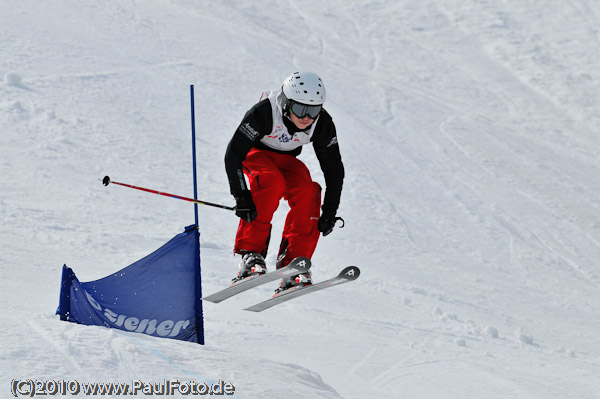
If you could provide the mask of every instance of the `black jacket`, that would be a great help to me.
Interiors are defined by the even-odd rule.
[[[259,141],[273,131],[273,120],[271,103],[268,99],[264,99],[252,107],[245,115],[228,145],[225,156],[225,165],[230,187],[231,194],[235,196],[247,188],[243,175],[243,167],[242,163],[252,147],[297,156],[301,153],[302,146],[290,151],[281,151],[268,147]],[[339,206],[344,176],[344,168],[338,146],[335,126],[330,115],[323,108],[318,119],[311,140],[318,160],[324,175],[326,185],[325,196],[322,207],[323,213],[335,215]],[[288,132],[292,134],[301,131],[290,121],[284,116],[283,120]]]

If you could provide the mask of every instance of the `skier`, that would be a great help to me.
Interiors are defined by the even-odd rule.
[[[265,260],[272,227],[271,221],[282,197],[288,202],[290,209],[286,219],[276,264],[277,269],[285,266],[295,258],[301,256],[312,258],[321,232],[325,236],[331,233],[337,221],[342,219],[336,216],[339,205],[344,176],[344,169],[338,145],[335,126],[331,117],[323,107],[326,97],[326,91],[322,80],[313,72],[295,72],[285,79],[280,90],[264,92],[257,103],[246,113],[228,145],[225,156],[225,164],[231,192],[236,201],[236,215],[241,218],[235,240],[234,253],[242,255],[237,277],[232,281],[237,281],[253,274],[266,274]],[[303,146],[311,142],[323,173],[326,185],[324,200],[321,207],[321,186],[313,181],[306,165],[297,158]],[[298,285],[310,285],[312,281],[310,272],[282,280],[278,292]],[[249,188],[244,177],[248,178]]]

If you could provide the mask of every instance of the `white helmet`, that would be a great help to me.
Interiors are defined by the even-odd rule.
[[[325,102],[326,96],[326,90],[321,78],[314,73],[310,72],[295,72],[284,80],[282,90],[287,99],[300,103],[308,105],[321,105]]]
[[[283,81],[281,100],[282,113],[286,118],[291,119],[290,113],[301,119],[307,116],[314,120],[319,116],[326,97],[325,87],[321,79],[315,74],[311,72],[295,72]]]

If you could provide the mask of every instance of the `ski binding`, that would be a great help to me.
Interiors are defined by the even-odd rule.
[[[207,301],[217,303],[255,287],[284,277],[292,276],[303,273],[309,270],[311,266],[311,260],[305,257],[298,257],[293,260],[285,267],[260,275],[252,275],[233,283],[229,287],[202,298],[203,301]]]

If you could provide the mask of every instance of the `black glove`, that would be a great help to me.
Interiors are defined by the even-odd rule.
[[[318,230],[323,233],[323,236],[326,236],[332,232],[335,225],[338,220],[342,221],[342,227],[344,227],[344,220],[340,217],[336,217],[335,214],[329,213],[323,213],[319,219],[318,224]]]
[[[256,207],[252,198],[252,193],[248,190],[243,190],[239,195],[235,196],[236,204],[235,210],[235,214],[242,219],[250,223],[257,217],[257,212]]]

